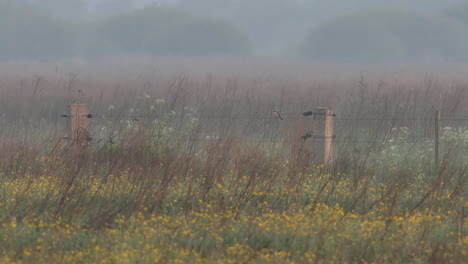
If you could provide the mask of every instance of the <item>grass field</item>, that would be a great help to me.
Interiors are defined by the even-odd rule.
[[[462,74],[466,66],[452,66],[445,69],[355,69],[344,66],[299,66],[237,62],[230,65],[215,61],[210,63],[108,64],[97,65],[3,64],[0,70],[0,263],[466,263],[468,256],[468,79]],[[313,121],[302,117],[302,113],[322,106],[334,108],[336,115],[334,162],[328,166],[311,163],[310,143],[300,139]],[[63,137],[66,132],[66,119],[62,117],[70,103],[87,103],[93,115],[89,134],[93,139],[87,147],[71,147]],[[441,161],[437,172],[434,163],[434,113],[437,109],[442,111]],[[283,112],[284,121],[274,118],[271,111]]]

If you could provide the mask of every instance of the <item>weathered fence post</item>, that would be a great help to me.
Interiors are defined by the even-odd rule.
[[[313,160],[316,165],[320,165],[324,164],[327,165],[331,164],[333,156],[334,125],[334,120],[335,116],[333,108],[327,108],[321,107],[319,108],[315,108],[313,112],[314,121],[313,142]]]
[[[438,109],[435,113],[435,145],[434,149],[435,151],[435,158],[434,162],[435,166],[435,174],[438,175],[439,173],[439,166],[440,162],[439,157],[440,148],[441,124],[440,125],[441,117],[441,111],[439,110]]]
[[[67,117],[68,133],[67,138],[71,145],[86,145],[90,140],[89,136],[88,131],[89,126],[88,119],[92,117],[89,113],[88,109],[88,105],[84,104],[73,104],[69,106],[69,112]]]

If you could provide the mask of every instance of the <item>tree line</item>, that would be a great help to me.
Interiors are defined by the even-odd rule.
[[[141,53],[166,56],[177,55],[198,55],[224,54],[247,55],[251,53],[252,47],[247,35],[242,32],[227,20],[201,17],[192,15],[178,9],[153,6],[122,14],[110,16],[103,19],[92,21],[66,19],[38,10],[26,5],[16,5],[9,2],[0,2],[0,59],[5,60],[31,59],[38,60],[54,60],[73,56],[86,57],[106,56],[118,54]]]
[[[28,59],[51,60],[77,56],[93,58],[118,54],[151,54],[157,56],[200,56],[218,54],[270,56],[280,56],[319,61],[376,63],[383,62],[428,61],[468,61],[468,3],[445,8],[451,1],[444,2],[428,0],[425,11],[415,11],[419,1],[406,2],[409,8],[405,10],[390,7],[379,0],[373,0],[388,8],[363,9],[370,6],[372,1],[363,1],[359,4],[343,3],[339,7],[331,7],[340,0],[331,0],[321,4],[316,1],[246,0],[227,0],[222,2],[211,0],[199,0],[195,1],[181,0],[169,6],[155,5],[89,20],[72,16],[65,13],[50,12],[47,8],[39,8],[33,3],[5,0],[0,0],[0,60]],[[78,11],[85,12],[79,0],[72,0]],[[391,2],[397,7],[402,5],[399,0]],[[355,11],[346,13],[347,9]],[[46,0],[51,3],[57,0]]]

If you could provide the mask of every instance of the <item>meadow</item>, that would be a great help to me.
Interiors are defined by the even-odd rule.
[[[5,63],[0,65],[0,263],[465,263],[468,258],[468,78],[464,74],[468,66],[460,65],[435,68],[424,66],[356,68],[344,65],[312,65],[214,60],[207,62],[192,61],[145,63],[127,58],[126,62],[50,64],[44,63]],[[301,114],[316,107],[332,107],[336,114],[333,162],[329,165],[313,164],[309,142],[301,138],[313,122]],[[65,139],[67,106],[73,103],[87,103],[92,114],[89,135],[92,139],[87,146],[74,147]],[[434,162],[434,112],[442,110],[441,160],[437,170]],[[271,111],[280,111],[284,119],[275,118]]]

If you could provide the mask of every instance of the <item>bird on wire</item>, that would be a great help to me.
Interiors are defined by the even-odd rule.
[[[275,117],[276,118],[282,120],[283,120],[283,118],[279,112],[277,111],[273,111],[273,113]]]
[[[304,135],[300,137],[304,140],[306,140],[312,137],[313,136],[312,133],[307,133]]]

